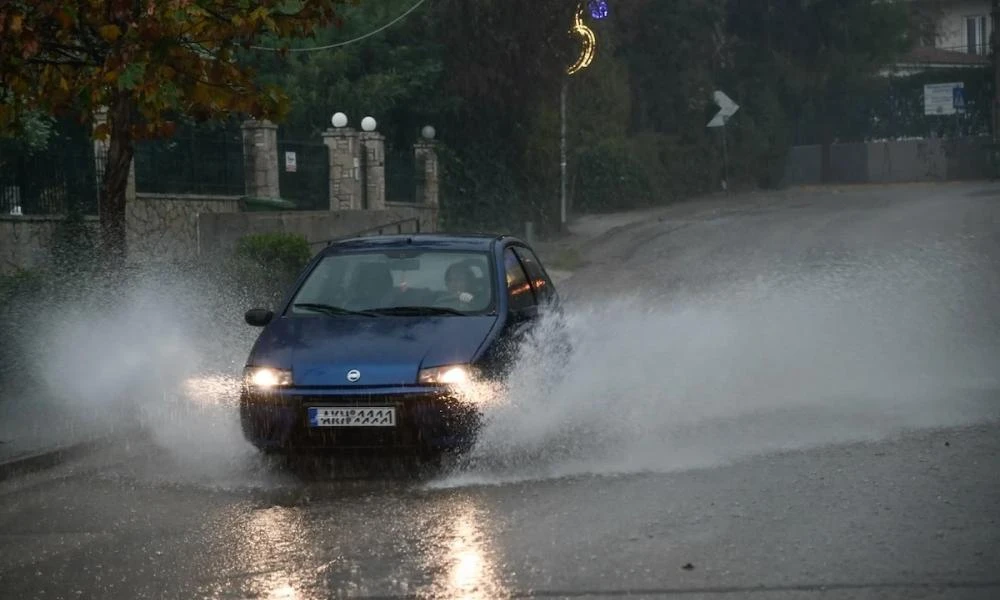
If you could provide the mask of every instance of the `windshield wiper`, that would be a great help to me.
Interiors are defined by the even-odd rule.
[[[306,309],[332,316],[357,315],[370,317],[377,316],[373,311],[355,311],[332,305],[320,303],[297,303],[293,305],[296,308]]]
[[[455,309],[444,307],[414,306],[400,306],[396,307],[389,307],[374,309],[365,312],[383,315],[414,316],[437,315],[464,315],[465,313]]]

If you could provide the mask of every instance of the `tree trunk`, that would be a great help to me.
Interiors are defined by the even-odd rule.
[[[126,253],[126,194],[134,151],[131,128],[134,114],[131,100],[124,94],[115,96],[107,114],[110,136],[99,202],[100,225],[102,250],[106,265],[113,270],[119,270],[124,264]]]

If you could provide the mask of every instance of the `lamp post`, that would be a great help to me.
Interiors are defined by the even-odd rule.
[[[560,232],[565,230],[567,219],[567,120],[566,109],[569,78],[590,66],[596,54],[596,34],[584,23],[584,2],[580,1],[574,16],[574,24],[570,31],[574,35],[581,38],[581,51],[575,62],[567,70],[562,82],[560,97]],[[607,0],[591,0],[587,3],[590,15],[594,20],[601,20],[608,16],[608,9]]]
[[[991,34],[993,77],[994,81],[992,137],[992,142],[994,145],[994,152],[997,152],[996,146],[1000,141],[1000,0],[992,0],[991,14],[992,28]]]
[[[567,221],[567,151],[566,128],[566,103],[567,97],[568,77],[564,77],[561,88],[560,117],[560,185],[561,189],[560,194],[560,231],[564,231]]]

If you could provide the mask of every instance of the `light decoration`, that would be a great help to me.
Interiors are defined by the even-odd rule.
[[[588,7],[592,18],[596,20],[601,20],[607,18],[609,14],[609,9],[607,0],[590,0]]]
[[[583,41],[580,54],[576,61],[567,71],[567,75],[572,75],[588,67],[592,62],[596,53],[596,35],[584,22],[584,8],[582,2],[579,6],[574,18],[574,24],[570,32],[580,37]]]

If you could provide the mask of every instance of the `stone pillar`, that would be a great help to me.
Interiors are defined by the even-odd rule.
[[[247,120],[242,125],[244,148],[245,179],[246,195],[251,197],[268,198],[280,198],[278,153],[277,140],[277,126],[269,121]]]
[[[416,164],[416,177],[418,184],[416,202],[431,207],[438,207],[439,200],[438,158],[433,142],[422,141],[416,143],[414,147],[414,156]]]
[[[385,154],[385,139],[383,135],[376,132],[362,132],[359,137],[362,151],[365,157],[363,168],[365,169],[365,208],[369,210],[382,210],[386,208]]]
[[[341,210],[357,210],[362,208],[362,199],[360,163],[360,146],[358,132],[350,128],[345,127],[336,129],[327,129],[323,134],[324,143],[328,147],[329,163],[329,207],[330,211]]]

